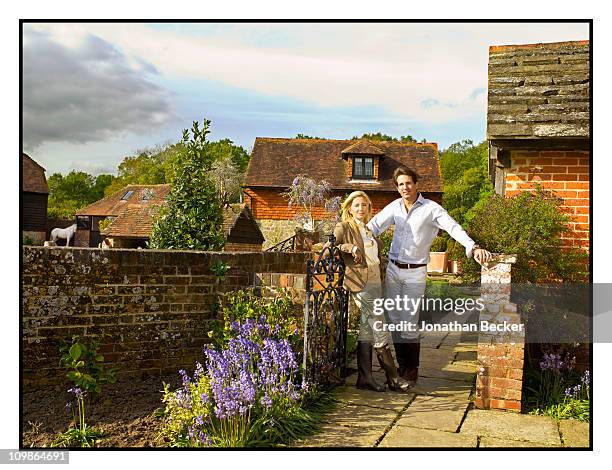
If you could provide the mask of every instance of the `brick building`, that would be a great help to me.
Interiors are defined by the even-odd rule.
[[[45,240],[47,228],[47,212],[49,191],[45,175],[45,169],[26,154],[22,152],[21,157],[22,181],[22,198],[21,203],[22,217],[21,221],[22,231],[22,235],[24,239],[28,238],[38,244],[42,244]]]
[[[437,144],[431,143],[371,142],[363,139],[349,140],[262,138],[257,137],[255,142],[246,175],[244,187],[245,200],[259,224],[266,239],[265,249],[295,234],[297,208],[290,208],[282,194],[289,187],[296,176],[301,175],[313,178],[318,181],[325,180],[331,184],[333,194],[342,197],[356,190],[363,190],[370,196],[375,214],[398,196],[392,177],[393,171],[401,164],[413,169],[421,176],[420,189],[424,196],[440,202],[442,195],[442,182],[440,174]],[[325,216],[324,208],[320,207],[313,210],[315,219],[320,220]]]
[[[590,196],[590,80],[589,65],[590,49],[588,40],[542,44],[493,46],[489,48],[487,138],[490,145],[490,175],[497,193],[509,197],[526,190],[534,190],[536,183],[563,199],[563,208],[571,217],[570,230],[565,236],[566,246],[577,246],[589,250]]]

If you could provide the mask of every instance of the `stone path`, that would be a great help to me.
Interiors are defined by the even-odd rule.
[[[476,371],[476,348],[477,338],[474,333],[452,333],[430,334],[423,340],[421,348],[421,362],[418,382],[412,393],[404,394],[393,392],[378,393],[354,388],[356,374],[351,375],[337,395],[339,402],[334,411],[327,415],[320,433],[298,442],[297,447],[485,447],[525,447],[536,448],[559,447],[589,447],[589,424],[575,421],[563,421],[559,424],[549,417],[527,415],[514,413],[474,409],[471,400]],[[374,368],[375,376],[380,383],[385,383],[384,375],[377,363]]]

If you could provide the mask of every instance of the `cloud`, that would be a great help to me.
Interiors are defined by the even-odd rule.
[[[158,73],[154,65],[141,58],[129,58],[106,40],[91,34],[69,37],[61,44],[47,32],[24,26],[23,57],[23,113],[24,149],[34,149],[44,143],[57,142],[83,143],[101,141],[126,132],[142,133],[167,123],[174,118],[171,102],[172,96],[169,91],[151,81],[150,77]]]

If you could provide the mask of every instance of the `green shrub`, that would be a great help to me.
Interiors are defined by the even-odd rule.
[[[270,327],[278,328],[277,336],[282,339],[287,339],[296,353],[300,358],[303,347],[303,311],[301,306],[294,303],[288,291],[280,289],[274,297],[270,298],[259,297],[247,291],[230,292],[223,297],[220,304],[220,309],[223,320],[208,334],[218,348],[226,347],[231,338],[235,337],[235,330],[231,327],[234,322],[243,323],[249,319],[258,321],[263,318]]]
[[[221,230],[223,219],[221,206],[214,183],[209,179],[214,157],[206,137],[209,132],[210,121],[204,120],[201,130],[197,121],[193,123],[191,133],[187,129],[183,131],[183,141],[184,149],[174,164],[174,177],[171,190],[167,197],[167,201],[158,212],[152,230],[149,247],[155,249],[192,249],[214,251],[218,251],[224,246],[224,237]]]
[[[529,283],[547,281],[577,281],[585,279],[587,254],[576,249],[562,249],[561,235],[568,230],[569,217],[560,211],[561,200],[538,187],[535,192],[525,192],[513,197],[505,198],[495,194],[472,209],[473,215],[466,227],[468,232],[477,243],[491,252],[517,254],[517,260],[512,270],[512,282]],[[480,276],[480,267],[473,259],[467,259],[464,254],[461,259],[464,277],[468,280],[477,280]],[[457,256],[459,248],[455,247],[453,253]]]

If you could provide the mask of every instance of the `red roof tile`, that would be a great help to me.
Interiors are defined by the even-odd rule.
[[[330,182],[332,189],[351,190],[363,189],[369,191],[396,191],[392,178],[393,171],[401,165],[414,169],[421,177],[419,189],[424,192],[442,192],[442,183],[440,174],[437,143],[408,143],[388,142],[364,143],[363,139],[355,140],[293,139],[283,138],[263,138],[257,137],[255,141],[245,180],[245,187],[262,187],[285,188],[290,186],[295,176],[302,175]],[[378,183],[353,183],[347,175],[347,162],[343,157],[343,152],[352,147],[358,149],[365,149],[371,152],[375,147],[384,153],[380,162]]]
[[[100,216],[121,216],[127,207],[145,207],[159,205],[162,203],[170,191],[172,185],[166,184],[159,184],[157,185],[129,185],[118,191],[77,211],[75,215]],[[124,200],[123,197],[131,190],[132,194]]]

